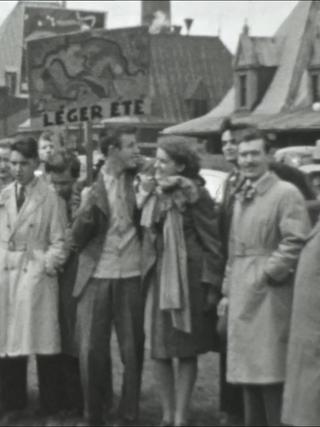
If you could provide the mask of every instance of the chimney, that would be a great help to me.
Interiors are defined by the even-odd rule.
[[[160,12],[164,15],[169,26],[171,26],[171,4],[170,0],[145,0],[141,2],[141,25],[150,27],[154,20],[156,14]]]
[[[246,19],[244,23],[243,30],[242,29],[242,34],[248,36],[250,35],[250,28],[248,24],[248,20]]]
[[[181,34],[182,26],[176,25],[175,24],[172,28],[173,34],[179,34],[177,35]]]
[[[187,34],[188,35],[190,35],[191,28],[193,23],[193,19],[189,18],[186,18],[184,21],[186,26]]]

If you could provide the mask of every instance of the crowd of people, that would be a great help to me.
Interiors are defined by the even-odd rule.
[[[320,412],[317,398],[320,390],[318,348],[320,344],[318,328],[319,299],[317,291],[320,229],[313,219],[308,201],[312,198],[299,172],[270,161],[268,139],[258,129],[247,125],[236,125],[227,120],[223,126],[221,135],[223,155],[234,168],[226,180],[222,205],[218,207],[207,191],[200,175],[201,161],[195,150],[184,137],[164,137],[159,140],[155,159],[145,159],[140,155],[135,128],[121,128],[100,137],[100,149],[104,157],[90,186],[79,179],[81,165],[76,155],[63,148],[56,149],[49,133],[43,133],[38,141],[27,136],[0,143],[0,403],[3,416],[23,410],[27,404],[27,361],[29,356],[36,356],[41,411],[46,415],[67,411],[82,414],[84,425],[139,425],[140,394],[145,353],[145,335],[150,338],[150,351],[162,409],[161,426],[189,426],[188,417],[197,376],[198,356],[211,351],[220,351],[220,408],[224,415],[220,421],[226,425],[242,424],[248,426],[319,425]],[[114,408],[110,339],[113,328],[116,332],[123,369],[123,379],[119,408]],[[147,301],[152,304],[146,322]]]

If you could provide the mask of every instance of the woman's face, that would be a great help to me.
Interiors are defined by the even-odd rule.
[[[166,178],[167,177],[181,174],[185,166],[177,164],[163,149],[159,148],[157,150],[155,168],[156,173],[155,174],[156,179]]]

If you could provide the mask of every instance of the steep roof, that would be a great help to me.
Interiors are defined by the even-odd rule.
[[[187,94],[199,85],[200,78],[208,93],[209,107],[212,108],[218,104],[232,85],[233,78],[232,65],[232,56],[219,37],[185,36],[170,34],[160,34],[151,36],[151,95],[154,100],[153,115],[161,117],[170,124],[189,119],[189,114],[185,100]]]
[[[272,67],[277,66],[279,61],[277,45],[274,38],[268,37],[251,37],[246,34],[242,34],[240,38],[239,45],[237,53],[235,60],[235,68],[247,67],[250,66],[261,66]]]
[[[273,126],[279,126],[277,117],[285,122],[284,129],[288,129],[289,124],[293,125],[291,114],[297,118],[297,109],[307,109],[309,102],[309,93],[308,70],[311,58],[313,63],[320,62],[320,48],[317,44],[320,31],[320,2],[316,0],[304,0],[299,2],[279,28],[273,38],[262,38],[250,37],[246,34],[242,34],[239,41],[239,46],[235,62],[235,66],[240,59],[245,64],[256,65],[277,64],[277,69],[269,87],[258,106],[248,116],[257,123],[263,120],[261,126],[265,126],[269,123]],[[171,133],[187,133],[191,130],[192,134],[201,133],[204,126],[207,133],[219,131],[217,119],[211,121],[212,125],[208,127],[208,117],[222,118],[233,115],[236,119],[239,114],[235,109],[235,88],[232,89],[212,112],[194,121],[190,121],[164,130]],[[299,123],[307,127],[316,116],[310,111]],[[264,120],[268,116],[273,121]],[[309,56],[313,50],[313,58]]]
[[[275,37],[279,46],[281,46],[281,54],[279,60],[279,66],[269,88],[266,93],[262,101],[255,110],[253,114],[275,114],[294,106],[295,99],[304,70],[308,65],[308,58],[311,39],[314,35],[314,22],[318,17],[319,1],[300,1],[289,17],[280,28]]]

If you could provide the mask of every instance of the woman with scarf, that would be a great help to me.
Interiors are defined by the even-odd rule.
[[[141,224],[144,228],[144,245],[143,267],[145,282],[152,293],[153,305],[151,319],[151,355],[155,362],[155,372],[161,399],[163,414],[161,425],[175,426],[188,425],[187,414],[197,374],[197,355],[213,350],[214,322],[215,307],[219,298],[223,267],[222,250],[213,201],[204,187],[204,182],[199,176],[199,160],[197,155],[183,139],[171,139],[160,142],[154,167],[154,176],[140,176],[140,191],[138,199],[142,209]],[[174,373],[173,358],[178,359],[176,377]]]

